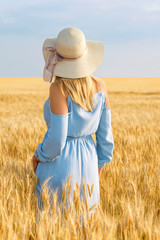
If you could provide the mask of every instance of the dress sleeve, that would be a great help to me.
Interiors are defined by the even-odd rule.
[[[106,103],[106,99],[105,97],[105,102],[103,106],[103,109],[99,124],[98,128],[96,132],[96,146],[98,157],[98,167],[104,167],[106,163],[110,162],[111,161],[113,156],[114,142],[112,133],[111,120],[111,108],[107,108],[105,107]]]
[[[35,156],[42,162],[53,161],[59,156],[62,154],[62,151],[65,145],[67,136],[68,128],[68,119],[69,115],[71,112],[61,115],[54,114],[49,107],[50,111],[50,123],[47,131],[44,137],[43,142],[39,144],[35,152]]]

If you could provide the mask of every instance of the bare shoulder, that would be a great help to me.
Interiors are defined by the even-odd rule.
[[[53,82],[54,83],[51,83],[49,91],[49,95],[51,111],[55,114],[60,115],[68,113],[68,108],[66,98],[67,97],[63,95],[57,83]]]
[[[110,108],[110,104],[108,92],[105,82],[102,78],[97,78],[97,81],[98,79],[101,84],[106,96],[106,108]]]

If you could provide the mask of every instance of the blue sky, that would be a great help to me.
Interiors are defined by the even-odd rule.
[[[42,54],[42,45],[44,40],[49,37],[56,37],[61,30],[66,27],[76,27],[81,29],[88,40],[92,40],[103,41],[105,48],[105,55],[102,64],[94,74],[101,77],[160,77],[160,0],[68,0],[28,0],[24,1],[20,0],[7,0],[2,2],[1,1],[0,14],[0,77],[42,77],[44,62]]]

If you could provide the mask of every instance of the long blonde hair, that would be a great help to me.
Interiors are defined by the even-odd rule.
[[[95,107],[96,107],[95,102],[93,96],[94,95],[92,83],[92,79],[94,79],[98,84],[99,82],[99,80],[91,75],[86,77],[78,78],[73,79],[60,77],[56,76],[54,78],[54,83],[55,81],[58,85],[63,95],[65,96],[64,89],[65,88],[73,101],[81,107],[90,112],[92,112]]]

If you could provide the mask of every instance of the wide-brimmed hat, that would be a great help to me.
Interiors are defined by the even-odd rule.
[[[102,61],[104,54],[104,46],[102,42],[96,41],[86,40],[83,32],[77,28],[72,27],[63,29],[58,35],[57,38],[48,38],[44,41],[43,46],[43,54],[45,62],[45,66],[43,72],[43,80],[51,82],[53,76],[58,76],[66,78],[78,78],[88,76],[90,75],[98,68]]]

